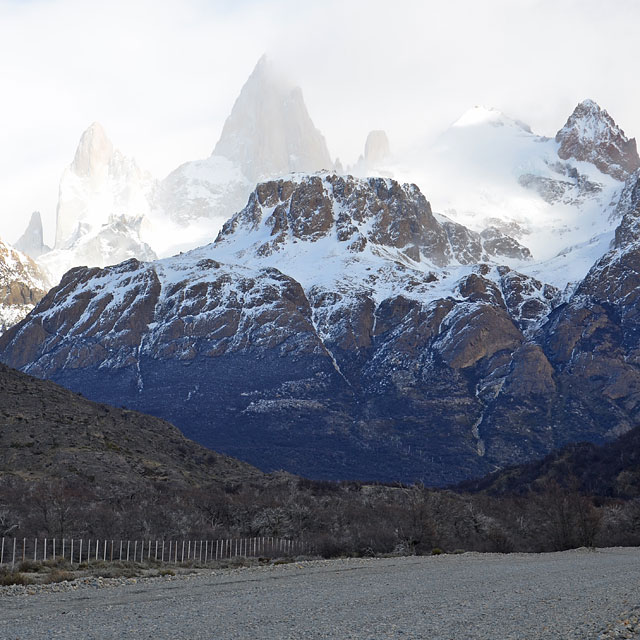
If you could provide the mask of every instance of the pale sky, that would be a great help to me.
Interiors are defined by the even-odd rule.
[[[640,28],[639,0],[399,0],[324,0],[320,2],[285,0],[206,1],[202,0],[0,0],[0,234],[11,243],[21,234],[33,209],[42,211],[48,240],[53,236],[59,176],[72,159],[81,133],[94,120],[102,123],[115,146],[160,179],[183,162],[210,155],[238,92],[261,55],[266,51],[302,89],[310,116],[325,136],[331,155],[348,164],[357,160],[369,129],[385,129],[395,150],[435,136],[475,103],[491,106],[528,123],[537,134],[554,135],[579,101],[588,96],[606,108],[628,135],[640,137],[640,95],[637,86],[637,34]]]

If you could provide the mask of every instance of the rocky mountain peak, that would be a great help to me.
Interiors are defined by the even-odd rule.
[[[333,165],[323,136],[315,127],[306,109],[301,89],[288,82],[267,57],[262,56],[241,91],[225,124],[213,154],[227,158],[239,166],[245,176],[254,182],[260,178],[275,176],[297,171],[312,172],[324,169],[330,169]]]
[[[376,164],[385,160],[390,156],[390,147],[388,138],[386,132],[382,130],[373,130],[368,134],[365,145],[364,156],[365,162],[369,165]]]
[[[399,183],[389,178],[357,178],[329,173],[321,173],[313,175],[299,175],[292,179],[260,183],[250,197],[247,206],[225,223],[215,243],[232,250],[235,246],[246,255],[248,245],[253,254],[259,257],[269,256],[299,242],[330,241],[335,251],[345,251],[357,254],[380,247],[396,250],[403,256],[417,262],[425,260],[439,267],[455,262],[466,264],[489,260],[492,255],[504,255],[502,249],[508,245],[509,258],[526,259],[530,257],[529,251],[510,238],[485,237],[442,217],[441,221],[434,216],[429,203],[416,185]]]
[[[31,258],[0,240],[0,333],[21,320],[32,310],[37,302],[44,296],[50,285],[47,277]]]
[[[634,171],[640,167],[640,161],[634,137],[629,139],[608,113],[592,100],[586,99],[578,104],[564,126],[556,135],[556,142],[561,143],[557,154],[563,159],[574,159],[592,163],[601,171],[619,180],[624,180]]]
[[[32,215],[26,230],[15,244],[15,248],[32,258],[36,259],[51,249],[43,243],[43,229],[41,215],[39,211],[34,211]]]
[[[56,233],[54,250],[43,254],[38,260],[56,280],[68,269],[79,264],[98,266],[115,263],[135,255],[145,260],[155,255],[140,237],[141,222],[149,213],[149,196],[156,183],[149,174],[140,170],[134,159],[124,155],[114,147],[100,124],[94,122],[82,135],[73,161],[64,171],[60,181],[56,218]]]
[[[94,122],[85,130],[80,139],[71,168],[73,172],[82,177],[101,177],[108,169],[114,150],[113,146],[104,129],[98,122]]]

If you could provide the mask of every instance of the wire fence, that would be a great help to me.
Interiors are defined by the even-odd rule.
[[[308,551],[306,543],[285,538],[270,537],[230,538],[214,540],[187,540],[183,539],[155,540],[130,540],[67,538],[3,538],[0,543],[0,566],[9,564],[12,568],[23,562],[68,561],[70,565],[95,562],[153,562],[167,564],[197,563],[202,564],[235,558],[278,557],[287,557],[304,554]]]

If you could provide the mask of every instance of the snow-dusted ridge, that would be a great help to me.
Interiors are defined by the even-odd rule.
[[[0,332],[24,319],[51,286],[46,274],[41,270],[31,258],[0,240],[0,290],[2,294],[0,298]]]
[[[265,466],[327,477],[368,477],[374,467],[378,478],[422,478],[438,484],[538,455],[570,441],[613,437],[630,427],[640,375],[621,349],[634,349],[634,331],[623,335],[614,325],[621,318],[633,324],[636,293],[637,210],[627,212],[615,238],[630,251],[607,254],[590,272],[592,296],[585,280],[577,291],[560,289],[520,272],[532,263],[523,246],[492,228],[477,234],[433,211],[418,187],[385,178],[360,179],[331,173],[299,174],[258,184],[245,207],[226,222],[215,242],[180,255],[149,262],[131,260],[103,269],[72,269],[24,322],[0,336],[0,352],[5,362],[38,376],[51,378],[102,401],[117,402],[170,419],[199,441]],[[631,313],[614,309],[630,300]],[[638,205],[634,189],[629,206]]]
[[[491,108],[475,107],[466,112],[434,142],[388,160],[381,168],[397,179],[416,183],[428,197],[434,209],[478,232],[489,226],[494,226],[514,237],[531,250],[534,260],[525,270],[561,288],[582,279],[590,267],[600,256],[624,212],[618,204],[631,171],[639,163],[634,140],[629,140],[609,115],[589,99],[579,104],[555,138],[537,135],[525,124]]]

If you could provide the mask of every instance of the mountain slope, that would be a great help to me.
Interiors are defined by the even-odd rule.
[[[458,489],[473,492],[482,491],[494,494],[516,494],[527,495],[530,491],[543,490],[554,483],[588,495],[630,499],[637,499],[640,495],[640,428],[636,427],[614,441],[599,445],[588,443],[572,444],[539,460],[507,469],[474,481],[463,483]]]
[[[116,263],[128,258],[154,259],[156,255],[143,239],[142,229],[148,222],[148,197],[155,183],[150,175],[140,170],[134,160],[126,157],[116,150],[99,123],[93,123],[81,136],[73,161],[64,172],[60,182],[56,221],[56,239],[54,249],[39,256],[38,261],[51,275],[53,280],[57,282],[65,271],[76,265],[104,266]]]
[[[269,469],[280,468],[318,478],[399,480],[446,484],[541,455],[572,441],[611,439],[633,426],[635,415],[614,393],[595,395],[591,370],[564,368],[551,326],[570,309],[557,289],[504,264],[527,265],[527,253],[516,241],[504,236],[484,237],[433,213],[417,187],[383,179],[359,180],[323,174],[260,184],[244,208],[226,224],[215,243],[180,256],[146,264],[133,260],[105,269],[74,269],[41,303],[29,319],[0,338],[0,355],[5,362],[105,401],[120,403],[167,418],[196,440]],[[625,348],[615,343],[612,357],[624,368]],[[565,333],[581,332],[578,321],[567,318]]]
[[[262,474],[252,467],[199,446],[183,437],[175,427],[161,420],[135,412],[94,403],[48,381],[41,381],[0,364],[0,411],[3,417],[3,424],[0,430],[0,477],[16,476],[27,481],[78,480],[113,490],[117,488],[134,492],[154,484],[161,484],[173,491],[214,482],[225,483],[259,478]]]
[[[24,318],[44,296],[50,285],[47,277],[32,259],[0,240],[0,333]]]
[[[638,155],[635,138],[629,139],[606,111],[602,110],[596,103],[590,100],[586,100],[578,105],[562,129],[557,132],[555,140],[560,144],[558,151],[559,157],[566,160],[573,159],[592,163],[602,172],[610,175],[619,180],[623,180],[640,167],[640,159]]]
[[[607,249],[620,218],[616,206],[629,173],[639,164],[634,141],[627,138],[608,113],[588,99],[578,105],[554,140],[535,134],[528,126],[494,109],[475,107],[464,114],[432,144],[421,146],[386,163],[384,168],[398,178],[415,182],[430,198],[434,209],[478,232],[490,225],[517,239],[531,250],[534,260],[524,271],[530,275],[563,289],[569,282],[573,286],[583,278],[591,266]]]

